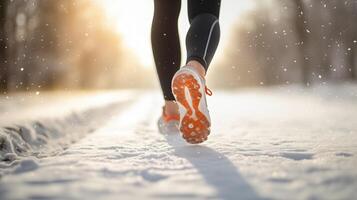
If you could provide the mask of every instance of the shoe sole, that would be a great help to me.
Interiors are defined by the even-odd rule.
[[[192,74],[188,73],[178,73],[174,78],[172,84],[172,90],[176,100],[178,102],[180,109],[180,131],[184,139],[189,143],[194,144],[201,143],[207,140],[207,138],[210,133],[210,121],[207,116],[201,112],[200,108],[200,104],[205,103],[200,101],[205,101],[204,96],[204,90],[198,80]],[[206,105],[203,106],[207,107]]]

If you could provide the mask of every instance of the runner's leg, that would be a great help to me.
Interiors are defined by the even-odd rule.
[[[206,0],[202,1],[194,0],[188,0],[188,12],[190,24],[190,28],[188,32],[186,37],[187,59],[186,64],[192,63],[195,65],[203,67],[205,72],[206,72],[212,60],[218,45],[220,37],[219,14],[220,10],[221,0]]]
[[[167,102],[175,100],[175,99],[172,93],[171,86],[171,82],[173,77],[176,72],[180,68],[181,54],[180,43],[179,38],[178,27],[177,23],[180,11],[181,5],[181,0],[154,0],[154,15],[152,25],[151,35],[152,47],[156,68],[163,94],[167,105],[174,102]]]

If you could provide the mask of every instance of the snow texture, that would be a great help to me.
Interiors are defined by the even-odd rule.
[[[213,123],[212,132],[207,142],[201,145],[190,145],[185,143],[177,133],[166,135],[159,134],[156,123],[161,111],[161,96],[157,93],[140,95],[134,103],[127,107],[119,109],[115,115],[98,129],[64,150],[59,150],[56,155],[39,158],[23,158],[0,180],[0,199],[355,199],[357,188],[357,85],[348,85],[310,88],[292,87],[246,90],[226,92],[217,92],[208,99]]]
[[[31,156],[39,158],[57,154],[65,149],[72,143],[79,140],[87,133],[93,132],[102,123],[108,120],[122,106],[129,100],[122,95],[112,93],[103,95],[81,95],[71,99],[65,98],[59,94],[53,94],[36,98],[23,95],[21,96],[14,96],[11,100],[14,105],[9,105],[7,100],[0,107],[4,111],[0,119],[1,123],[0,132],[0,175],[6,173],[7,168],[17,165],[22,158]],[[16,107],[20,107],[23,111],[19,117],[18,110],[10,110]],[[56,98],[58,102],[47,102],[49,98]],[[18,99],[23,99],[21,104],[19,105]]]

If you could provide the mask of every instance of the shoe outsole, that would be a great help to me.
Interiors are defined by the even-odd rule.
[[[186,73],[182,73],[175,76],[173,80],[172,86],[173,92],[177,102],[185,109],[184,116],[180,116],[180,131],[184,139],[189,143],[194,144],[201,143],[207,140],[207,138],[210,133],[210,122],[207,118],[199,109],[200,101],[204,101],[202,91],[201,87],[197,79],[193,75]]]

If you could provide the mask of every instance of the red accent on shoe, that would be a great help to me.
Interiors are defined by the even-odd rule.
[[[212,96],[213,94],[213,93],[206,85],[205,89],[205,93],[209,96]]]
[[[180,120],[180,118],[179,114],[169,115],[168,116],[165,112],[165,108],[163,105],[162,109],[163,107],[162,117],[163,115],[163,120],[166,122],[168,122],[172,120],[178,120],[176,121]]]

